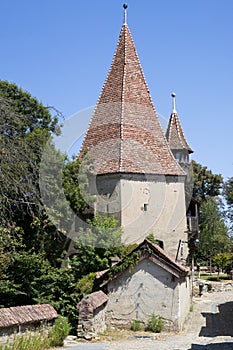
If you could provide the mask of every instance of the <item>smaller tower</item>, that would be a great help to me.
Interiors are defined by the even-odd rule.
[[[169,120],[168,127],[166,133],[166,137],[171,150],[176,160],[187,174],[189,170],[189,155],[194,152],[187,142],[184,135],[177,111],[176,110],[176,95],[177,94],[173,93],[171,94],[172,98],[172,112]]]
[[[185,194],[186,210],[188,211],[189,206],[192,196],[193,184],[193,180],[192,167],[190,167],[190,161],[189,156],[194,152],[187,142],[183,132],[182,128],[176,108],[176,93],[171,93],[172,101],[172,112],[169,120],[168,127],[166,133],[166,137],[171,150],[176,160],[179,164],[186,174],[185,185]]]

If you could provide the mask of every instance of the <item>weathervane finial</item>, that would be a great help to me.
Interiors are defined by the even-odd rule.
[[[128,4],[124,3],[123,7],[124,9],[124,25],[127,25],[127,12]]]
[[[171,95],[172,97],[173,110],[172,113],[177,113],[176,110],[176,103],[175,99],[176,97],[176,93],[173,92]]]

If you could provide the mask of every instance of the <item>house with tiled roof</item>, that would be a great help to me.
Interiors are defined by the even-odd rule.
[[[98,275],[96,284],[100,290],[87,296],[78,304],[79,316],[78,336],[87,338],[94,337],[98,334],[98,329],[113,328],[119,328],[130,329],[134,320],[139,320],[145,328],[152,314],[161,317],[163,320],[165,329],[178,331],[182,329],[189,312],[190,304],[190,296],[189,269],[172,258],[158,245],[146,239],[142,242],[123,259],[111,268]]]
[[[57,312],[51,305],[47,304],[39,304],[35,305],[18,306],[7,308],[0,308],[0,336],[12,335],[16,333],[20,333],[31,330],[37,330],[41,329],[41,326],[52,326],[55,320],[58,316]]]
[[[126,244],[139,243],[152,232],[155,238],[161,242],[161,246],[174,258],[177,254],[179,242],[187,240],[186,227],[185,179],[187,175],[174,156],[173,147],[186,147],[188,153],[192,152],[185,139],[177,114],[173,112],[166,137],[163,131],[149,91],[131,33],[126,20],[126,7],[125,16],[113,60],[92,117],[78,156],[85,166],[85,157],[93,159],[94,171],[89,184],[90,194],[96,196],[95,211],[115,216],[123,230],[122,242]],[[185,260],[187,256],[187,246],[186,244],[179,259]],[[180,144],[174,145],[175,140]]]
[[[100,281],[100,287],[107,293],[109,298],[106,310],[106,321],[107,327],[119,327],[130,328],[133,320],[140,320],[145,327],[152,313],[163,318],[165,324],[165,328],[175,330],[181,330],[188,314],[190,305],[189,273],[189,269],[176,261],[172,258],[158,245],[153,243],[148,240],[143,240],[128,256],[134,256],[135,261],[128,266],[125,263],[126,258],[115,266],[112,273],[108,272],[101,276]]]

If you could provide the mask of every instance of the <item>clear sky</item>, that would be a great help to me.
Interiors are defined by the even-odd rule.
[[[233,176],[233,157],[232,153],[233,125],[233,0],[128,0],[128,22],[157,112],[168,120],[171,110],[171,92],[177,92],[177,109],[188,142],[195,151],[193,159],[217,173],[221,173],[225,178]],[[16,83],[36,97],[46,105],[54,106],[62,112],[66,118],[96,103],[111,63],[118,39],[123,20],[123,0],[14,0],[1,2],[0,27],[0,63],[1,79]]]

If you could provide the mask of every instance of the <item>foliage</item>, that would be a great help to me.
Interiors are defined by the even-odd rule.
[[[0,183],[0,204],[2,208],[1,213],[0,223],[5,226],[10,222],[25,221],[29,213],[34,213],[40,203],[40,197],[38,185],[38,168],[43,149],[49,136],[58,130],[58,120],[57,116],[52,116],[48,108],[45,107],[28,93],[19,88],[15,85],[4,81],[0,81],[0,135],[1,149],[0,160],[1,164]]]
[[[224,183],[223,192],[223,194],[227,204],[226,217],[228,220],[230,224],[231,232],[233,232],[233,177],[231,177]]]
[[[164,326],[164,320],[159,316],[157,316],[153,313],[148,321],[147,328],[147,330],[156,333],[160,333],[162,330]]]
[[[197,254],[197,260],[209,260],[211,266],[213,258],[217,254],[229,250],[231,245],[231,240],[229,236],[228,228],[224,222],[217,204],[214,199],[209,197],[203,202],[200,208],[200,237],[199,250]]]
[[[224,187],[224,194],[228,205],[233,205],[233,177],[230,178],[225,182]]]
[[[15,334],[13,340],[9,339],[6,344],[4,344],[0,345],[0,350],[45,350],[50,348],[50,343],[48,338],[44,331],[40,332],[28,332],[24,334]]]
[[[143,329],[143,327],[141,321],[139,320],[134,319],[133,321],[132,319],[131,326],[131,330],[134,331],[142,331]]]
[[[232,260],[232,255],[229,253],[217,253],[219,254],[215,255],[213,261],[215,266],[217,266],[217,267],[222,269],[222,270],[230,264]]]
[[[9,339],[6,344],[0,345],[0,350],[44,350],[49,349],[52,347],[62,346],[64,339],[68,336],[70,331],[70,327],[68,322],[66,318],[59,315],[54,324],[49,330],[49,331],[43,328],[39,331],[33,332],[27,332],[23,334],[15,334],[13,340]]]
[[[141,253],[140,251],[136,251],[131,254],[128,255],[124,258],[123,259],[121,264],[112,266],[108,274],[108,278],[112,278],[115,274],[122,272],[128,269],[130,270],[128,271],[132,271],[135,266],[138,262],[141,255]]]
[[[0,281],[0,294],[1,304],[5,307],[41,303],[50,303],[61,315],[69,317],[69,321],[74,328],[77,325],[78,313],[76,306],[78,301],[75,290],[76,281],[70,269],[66,268],[60,268],[52,267],[49,262],[42,253],[38,254],[30,252],[23,252],[19,253],[15,253],[10,264],[5,271],[4,275]]]
[[[199,164],[194,161],[192,161],[193,172],[194,180],[193,197],[199,201],[200,202],[201,202],[206,198],[209,196],[212,197],[218,196],[220,193],[221,188],[223,183],[223,179],[221,175],[219,174],[213,174],[211,170],[207,169],[207,167]]]
[[[191,303],[189,311],[192,312],[194,311],[194,305],[192,304]]]
[[[218,282],[223,280],[226,281],[224,280],[229,280],[229,278],[230,280],[229,275],[225,274],[221,274],[219,277],[219,272],[218,274],[206,275],[201,275],[201,279],[204,280]]]
[[[78,294],[79,298],[80,299],[81,299],[85,296],[91,293],[92,293],[94,285],[95,280],[96,278],[96,274],[92,272],[87,275],[86,275],[79,280],[76,285],[76,290]]]
[[[111,264],[110,258],[117,255],[122,251],[120,244],[122,231],[118,224],[117,220],[112,217],[98,214],[92,220],[88,220],[88,228],[80,230],[78,239],[74,246],[79,253],[73,257],[71,261],[71,265],[77,280],[90,273],[103,270],[109,268]]]
[[[88,175],[89,177],[93,166],[93,162],[92,159],[86,156],[84,161],[82,162],[78,159],[67,163],[64,169],[63,174],[63,187],[65,195],[72,209],[76,215],[82,216],[84,210],[89,206],[93,207],[93,203],[95,202],[95,198],[89,194],[89,182]],[[84,167],[83,162],[86,162]]]
[[[155,238],[152,232],[151,234],[149,234],[146,238],[146,239],[155,244],[158,244],[158,242]]]
[[[23,246],[22,241],[22,230],[18,227],[10,227],[6,228],[0,226],[0,278],[2,277],[5,270],[10,263],[11,261],[13,252],[21,250]]]
[[[57,319],[55,321],[54,325],[50,330],[48,335],[50,346],[56,347],[57,346],[62,346],[65,338],[69,335],[70,330],[70,326],[68,321],[67,318],[63,317],[59,315]]]

